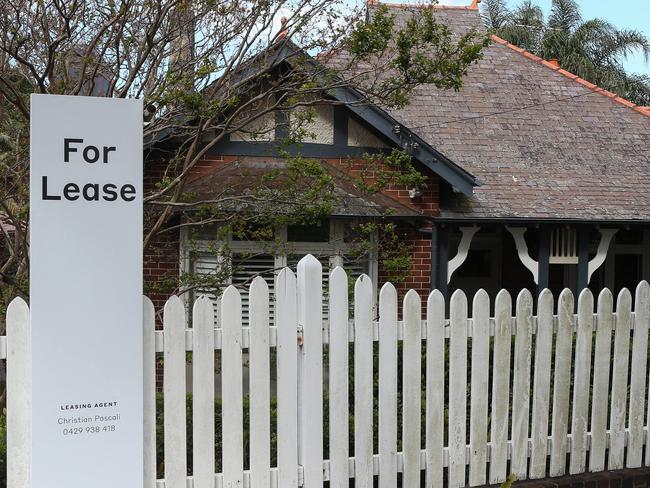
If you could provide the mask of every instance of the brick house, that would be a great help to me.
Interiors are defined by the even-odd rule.
[[[616,292],[650,276],[650,109],[636,106],[494,36],[480,63],[471,67],[460,91],[440,90],[432,86],[419,86],[407,107],[397,111],[366,104],[354,104],[361,96],[353,87],[339,89],[331,96],[346,104],[318,107],[313,140],[305,141],[298,151],[304,156],[319,160],[336,182],[337,206],[330,218],[310,228],[277,228],[275,236],[287,244],[282,254],[265,253],[260,242],[229,240],[234,254],[256,255],[233,278],[233,284],[244,283],[259,272],[273,286],[273,269],[292,264],[305,252],[317,255],[326,269],[346,262],[346,231],[353,222],[385,218],[396,222],[402,239],[409,244],[413,265],[400,289],[414,288],[423,295],[435,287],[447,294],[460,287],[470,294],[483,287],[493,296],[502,287],[514,292],[526,287],[535,292],[549,286],[554,292],[566,286],[573,289],[610,287]],[[277,116],[261,139],[238,133],[216,145],[193,175],[189,186],[198,197],[207,197],[217,187],[237,184],[283,163],[273,148],[282,131]],[[185,231],[163,233],[145,254],[145,279],[148,284],[188,271],[209,273],[221,264],[207,249],[217,238],[215,233],[191,239]],[[417,189],[393,185],[380,194],[370,196],[360,191],[344,175],[352,170],[344,161],[395,147],[408,149],[418,170],[426,177],[427,186]],[[435,17],[458,34],[482,27],[476,1],[470,7],[435,7]],[[350,271],[353,277],[363,272],[379,287],[387,275],[376,253],[370,252],[365,261],[355,262]],[[406,21],[416,6],[388,5],[398,24]],[[155,162],[146,162],[145,170],[152,182],[160,169]],[[159,308],[169,292],[160,289],[151,295]],[[377,4],[368,4],[369,17]]]

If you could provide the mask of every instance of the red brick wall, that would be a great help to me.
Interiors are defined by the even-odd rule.
[[[412,261],[412,268],[408,272],[406,279],[401,283],[396,283],[396,287],[400,298],[410,289],[414,289],[419,293],[423,300],[428,296],[430,289],[431,257],[431,239],[430,234],[419,232],[419,228],[428,226],[425,220],[419,222],[420,227],[418,227],[418,223],[403,223],[398,224],[396,232],[402,242],[406,243],[409,250]],[[383,267],[380,258],[379,267],[379,288],[390,279],[388,273]]]
[[[159,316],[166,299],[171,294],[176,292],[173,282],[179,276],[180,262],[179,248],[180,242],[180,231],[175,230],[160,233],[144,252],[144,267],[145,291],[152,300]],[[429,235],[418,232],[417,228],[430,226],[425,218],[411,223],[399,223],[398,232],[402,240],[407,243],[412,255],[413,265],[405,282],[397,285],[400,294],[411,288],[416,289],[424,298],[429,291],[431,258],[430,254],[431,244]],[[414,202],[410,199],[408,190],[405,186],[389,185],[384,193],[408,207],[418,212],[424,217],[435,217],[439,210],[439,178],[432,174],[419,199]],[[146,163],[145,172],[145,192],[154,192],[157,184],[165,174],[165,164],[159,160]],[[194,168],[191,179],[197,178],[238,158],[231,156],[208,156]],[[362,161],[351,162],[341,159],[327,159],[327,162],[358,177],[360,171],[364,170],[364,179],[373,178],[373,171]],[[379,262],[379,276],[380,286],[389,278]],[[176,225],[173,220],[169,225]]]

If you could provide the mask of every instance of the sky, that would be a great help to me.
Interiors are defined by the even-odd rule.
[[[581,8],[583,19],[586,20],[597,17],[608,21],[618,28],[637,29],[650,38],[650,0],[577,0]],[[627,70],[631,72],[650,74],[650,62],[645,62],[642,55],[639,53],[628,58],[624,63]],[[440,0],[440,4],[457,5],[469,5],[471,0]],[[536,4],[540,5],[547,13],[550,8],[551,0],[535,0]],[[510,6],[517,6],[521,0],[506,0]]]

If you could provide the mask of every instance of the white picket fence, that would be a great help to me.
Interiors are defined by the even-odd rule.
[[[212,303],[205,297],[193,304],[192,328],[188,329],[184,303],[173,296],[164,307],[163,331],[155,331],[153,305],[145,297],[145,488],[320,487],[328,479],[331,487],[347,488],[352,477],[357,488],[371,488],[376,475],[382,488],[425,486],[429,488],[475,486],[503,482],[510,472],[522,479],[650,466],[646,401],[650,286],[644,281],[637,287],[634,312],[630,291],[620,292],[614,312],[612,294],[606,289],[599,294],[596,314],[592,292],[582,291],[575,315],[573,295],[567,289],[560,295],[554,315],[554,299],[548,290],[539,295],[537,316],[533,316],[533,297],[525,290],[518,295],[513,316],[511,297],[504,290],[496,297],[494,318],[490,317],[490,299],[482,290],[474,298],[469,319],[467,297],[459,290],[452,296],[448,321],[442,295],[434,290],[426,300],[426,320],[422,320],[421,297],[410,290],[403,300],[402,320],[398,320],[397,290],[389,283],[379,293],[378,322],[374,320],[373,284],[365,275],[354,284],[354,308],[350,315],[347,275],[342,268],[333,269],[329,283],[328,321],[323,322],[321,264],[308,255],[298,265],[297,278],[289,268],[279,273],[273,298],[264,280],[257,277],[250,286],[250,327],[242,327],[240,291],[230,286],[220,298],[220,327],[215,329]],[[29,310],[19,298],[9,306],[7,338],[0,343],[8,361],[8,487],[29,488]],[[156,478],[156,353],[164,353],[164,480]],[[193,385],[193,473],[187,474],[186,419],[186,351],[192,351]],[[249,466],[244,467],[243,352],[247,352],[250,379]],[[277,374],[277,466],[271,466],[271,374]],[[215,432],[214,366],[221,366],[222,432]],[[223,441],[222,473],[215,473],[215,436]],[[378,426],[373,421],[374,380],[378,372]],[[275,299],[275,324],[269,323],[269,298]],[[329,432],[323,433],[324,407],[329,409]],[[270,351],[277,350],[277,370],[272,372]],[[373,349],[378,341],[378,371],[374,371]],[[349,369],[353,367],[353,395],[349,394]],[[329,459],[324,459],[324,436],[329,442]],[[353,433],[349,433],[349,415],[354,414]],[[221,350],[220,365],[215,365],[215,350]]]

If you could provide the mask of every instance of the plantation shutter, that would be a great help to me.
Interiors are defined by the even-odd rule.
[[[219,266],[218,257],[213,254],[204,253],[195,256],[191,264],[192,272],[197,275],[215,275]],[[213,305],[215,317],[215,324],[217,320],[217,298],[214,289],[198,288],[191,291],[191,303],[195,303],[196,299],[201,296],[206,296],[209,298]],[[189,315],[191,318],[191,313]]]
[[[332,268],[331,263],[331,256],[316,256],[323,268],[322,274],[323,286],[323,316],[326,320],[328,316],[328,308],[329,274]],[[353,261],[345,262],[344,267],[345,271],[347,272],[349,283],[354,283],[359,276],[364,273],[368,274],[369,270],[369,264],[368,260],[355,260]],[[289,255],[287,258],[287,266],[291,268],[294,272],[297,272],[297,263],[303,257],[300,255]]]
[[[249,296],[248,289],[253,278],[258,275],[264,278],[269,288],[270,297],[274,296],[275,277],[277,270],[277,258],[270,254],[234,254],[232,258],[233,272],[230,283],[238,287],[241,294],[242,304],[242,325],[248,325],[249,315]],[[196,254],[191,264],[193,274],[212,275],[216,274],[219,266],[219,258],[212,253]],[[331,269],[330,256],[318,254],[317,258],[321,263],[323,270],[322,274],[324,291],[323,300],[323,317],[328,318],[328,307],[329,273]],[[348,274],[349,282],[353,284],[360,275],[369,272],[369,264],[368,260],[345,261],[344,268]],[[215,312],[215,324],[218,324],[217,305],[217,298],[213,289],[199,288],[191,292],[192,303],[200,296],[207,296],[212,301]],[[287,264],[295,273],[297,270],[297,263],[304,255],[288,255]],[[272,298],[269,311],[271,320],[274,316],[274,301]]]
[[[276,267],[275,262],[275,256],[268,254],[254,255],[256,256],[242,255],[233,255],[233,267],[232,284],[238,287],[241,294],[242,306],[242,323],[248,326],[249,316],[249,287],[253,278],[259,275],[265,280],[269,288],[269,292],[271,299],[269,305],[269,312],[271,321],[273,321],[274,313],[274,301],[272,298],[274,295],[275,275],[274,271]]]

